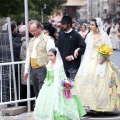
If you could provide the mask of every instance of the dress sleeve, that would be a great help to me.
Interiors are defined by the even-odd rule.
[[[49,87],[53,82],[53,81],[51,77],[50,78],[51,75],[49,74],[54,74],[54,71],[50,72],[47,70],[47,72],[46,77],[44,81]]]
[[[46,77],[44,81],[44,82],[48,81],[48,71],[47,69]]]
[[[76,37],[80,50],[79,48],[78,55],[78,57],[80,57],[84,54],[86,46],[86,44],[84,40],[83,39],[80,34],[78,34],[76,35],[77,39]]]
[[[25,73],[28,73],[30,64],[30,58],[29,51],[29,47],[28,47],[26,56],[25,65]]]

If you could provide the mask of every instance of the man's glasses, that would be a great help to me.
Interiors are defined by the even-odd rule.
[[[32,33],[36,32],[38,28],[35,30],[30,30],[31,34]]]

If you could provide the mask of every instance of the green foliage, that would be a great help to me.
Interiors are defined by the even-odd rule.
[[[24,12],[24,2],[21,1],[23,0],[0,0],[0,17],[4,17],[13,15]]]
[[[61,4],[65,3],[68,0],[28,0],[29,9],[28,7],[30,18],[34,18],[36,17],[40,18],[41,10],[42,8],[45,15],[46,17],[46,15],[50,15],[53,11],[55,8],[59,8]],[[5,17],[9,16],[17,19],[20,17],[23,17],[24,11],[24,0],[0,0],[0,17]],[[44,4],[46,4],[46,9],[44,9]]]

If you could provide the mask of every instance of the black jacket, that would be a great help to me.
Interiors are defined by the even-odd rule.
[[[69,33],[62,32],[59,36],[58,44],[58,48],[60,52],[63,62],[65,70],[66,69],[68,69],[73,68],[78,69],[80,65],[82,53],[83,55],[86,47],[86,45],[83,39],[80,34],[73,30]],[[78,48],[80,48],[78,57],[73,60],[70,62],[65,59],[66,56],[73,55],[74,57],[74,51]]]

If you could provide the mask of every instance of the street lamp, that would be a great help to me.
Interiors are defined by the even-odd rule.
[[[41,21],[43,24],[43,10],[46,9],[46,5],[45,3],[42,9],[41,7]]]

